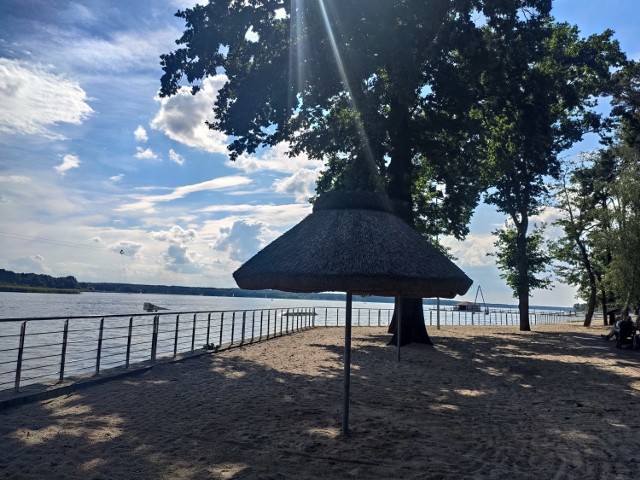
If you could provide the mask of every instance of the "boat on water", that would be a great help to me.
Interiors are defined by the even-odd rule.
[[[160,310],[168,310],[168,308],[161,307],[153,304],[151,303],[145,302],[143,306],[143,309],[148,312],[156,312]]]

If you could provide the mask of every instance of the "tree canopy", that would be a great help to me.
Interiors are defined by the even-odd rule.
[[[230,158],[285,142],[292,156],[304,151],[309,157],[326,163],[318,184],[318,192],[339,188],[383,190],[394,200],[399,216],[435,240],[441,232],[463,240],[481,193],[486,191],[485,200],[510,218],[516,233],[500,239],[513,241],[515,268],[510,274],[519,299],[522,329],[528,329],[528,296],[536,285],[531,276],[533,264],[529,219],[545,204],[545,179],[560,174],[559,153],[601,125],[601,119],[594,109],[597,97],[610,91],[611,72],[624,58],[610,31],[581,39],[577,27],[555,22],[550,14],[552,0],[289,0],[214,0],[177,13],[187,25],[175,51],[162,56],[161,96],[169,96],[188,85],[196,95],[205,77],[223,73],[227,80],[217,96],[209,126],[230,136]],[[417,308],[402,308],[421,322],[422,317]]]

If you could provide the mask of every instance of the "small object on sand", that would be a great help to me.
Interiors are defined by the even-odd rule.
[[[151,303],[145,302],[143,306],[143,309],[148,312],[156,312],[160,310],[168,310],[168,308],[161,307],[153,304]]]

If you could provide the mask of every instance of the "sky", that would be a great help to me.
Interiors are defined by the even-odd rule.
[[[184,90],[170,98],[159,99],[160,55],[174,50],[185,25],[173,13],[193,4],[193,0],[138,0],[131,2],[108,0],[1,0],[0,13],[0,268],[59,276],[74,275],[78,280],[214,287],[235,287],[232,272],[260,249],[311,213],[310,198],[322,165],[303,156],[291,159],[282,144],[229,162],[226,135],[209,130],[204,122],[212,119],[212,104],[225,77],[208,78],[203,91],[194,97]],[[493,249],[492,230],[504,224],[505,216],[482,204],[473,216],[470,233],[464,242],[445,239],[459,265],[475,283],[463,299],[474,300],[479,284],[488,303],[516,303],[489,254]],[[640,3],[636,0],[555,0],[553,14],[559,20],[578,25],[584,36],[611,28],[629,58],[640,59]],[[558,282],[552,291],[533,291],[532,305],[569,306],[576,302],[574,289]],[[570,156],[598,147],[591,137],[564,154]],[[553,220],[553,212],[546,212],[539,220]]]

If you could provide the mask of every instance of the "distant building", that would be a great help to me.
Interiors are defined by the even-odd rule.
[[[477,312],[481,312],[481,308],[480,304],[472,302],[467,301],[463,301],[454,306],[453,309],[455,311]]]

